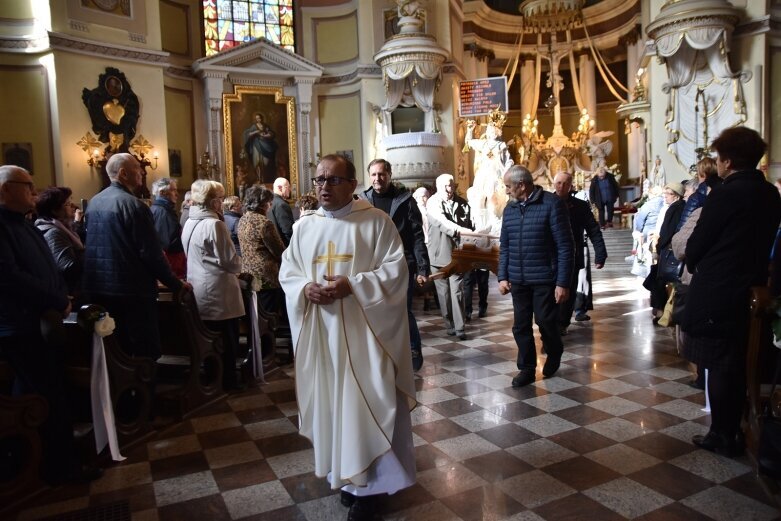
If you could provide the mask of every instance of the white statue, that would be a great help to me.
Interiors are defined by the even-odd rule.
[[[501,222],[501,217],[508,199],[504,189],[503,176],[509,167],[513,165],[513,161],[505,142],[501,140],[502,126],[504,122],[504,115],[494,110],[482,138],[474,139],[474,130],[477,124],[474,120],[468,120],[466,125],[465,150],[470,148],[475,151],[474,172],[474,181],[467,194],[478,231],[486,231],[496,229],[496,224]]]
[[[400,18],[407,17],[421,18],[422,16],[420,10],[421,6],[419,1],[415,0],[397,0],[398,14]]]
[[[613,146],[610,140],[602,140],[615,132],[612,131],[595,132],[588,140],[586,144],[586,152],[591,158],[591,171],[594,172],[600,167],[607,167],[606,158],[611,153]]]
[[[662,187],[666,184],[666,177],[665,170],[662,164],[660,157],[657,155],[655,159],[654,166],[651,172],[650,181],[651,187],[655,186]]]

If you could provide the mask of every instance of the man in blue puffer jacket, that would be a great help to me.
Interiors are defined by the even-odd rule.
[[[512,200],[504,210],[500,240],[500,251],[498,273],[500,294],[512,293],[514,312],[513,334],[518,348],[517,366],[520,371],[512,381],[513,387],[521,387],[534,382],[537,362],[532,326],[532,316],[534,316],[547,352],[547,358],[542,371],[544,377],[551,377],[559,368],[563,347],[558,324],[558,304],[568,299],[574,260],[574,244],[568,213],[564,202],[555,195],[535,186],[530,171],[519,165],[514,165],[504,175],[505,190]]]

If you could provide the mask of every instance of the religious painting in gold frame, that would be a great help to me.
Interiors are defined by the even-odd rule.
[[[283,95],[282,87],[260,87],[236,85],[233,93],[223,94],[223,105],[225,136],[226,166],[226,193],[236,195],[243,194],[245,188],[257,183],[263,184],[270,188],[277,177],[289,178],[294,197],[298,181],[297,139],[294,97]]]

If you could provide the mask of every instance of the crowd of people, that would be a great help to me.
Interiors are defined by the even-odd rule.
[[[99,303],[115,318],[117,342],[129,355],[157,359],[161,354],[157,301],[159,283],[175,292],[192,291],[203,323],[222,338],[223,384],[227,392],[241,387],[235,368],[239,347],[239,319],[246,314],[239,274],[249,274],[261,308],[289,320],[294,350],[300,433],[314,444],[315,473],[340,490],[351,521],[373,519],[377,494],[391,494],[416,482],[410,412],[416,403],[413,373],[423,366],[423,353],[412,298],[433,285],[447,334],[465,341],[472,314],[472,287],[478,284],[478,316],[487,315],[488,271],[431,277],[450,263],[462,237],[479,229],[469,203],[458,195],[453,175],[439,175],[434,193],[424,186],[412,192],[393,182],[392,164],[381,158],[366,167],[370,186],[357,194],[356,166],[340,155],[324,155],[316,167],[312,194],[301,196],[293,212],[289,180],[276,179],[271,190],[259,184],[246,189],[243,200],[228,194],[220,182],[197,179],[184,197],[181,219],[175,214],[179,190],[175,179],[162,178],[153,183],[151,207],[134,195],[142,183],[141,165],[131,154],[113,154],[105,167],[112,184],[91,199],[82,217],[65,187],[51,187],[37,194],[30,174],[20,167],[0,166],[0,355],[11,364],[18,380],[16,391],[41,393],[53,406],[43,430],[47,464],[43,474],[50,480],[92,480],[97,474],[74,460],[68,406],[62,398],[62,361],[42,321],[58,322],[81,302]],[[704,158],[698,166],[698,178],[685,184],[668,182],[660,193],[652,192],[636,217],[633,230],[639,245],[657,258],[657,268],[647,280],[656,317],[667,304],[666,283],[689,284],[685,310],[680,325],[683,356],[709,372],[708,389],[713,412],[710,432],[692,441],[702,448],[731,456],[741,451],[739,424],[745,390],[745,346],[748,324],[746,301],[749,286],[766,282],[768,260],[781,217],[781,197],[755,168],[767,146],[755,131],[740,127],[724,131],[712,144],[716,159]],[[554,193],[541,189],[525,167],[513,164],[503,174],[504,193],[510,199],[502,212],[497,290],[512,297],[518,372],[511,385],[520,388],[535,382],[538,355],[531,324],[536,321],[542,338],[543,378],[551,378],[559,370],[570,320],[588,320],[591,258],[587,240],[594,247],[594,267],[601,270],[608,256],[601,230],[610,227],[617,187],[610,173],[598,172],[590,190],[599,210],[597,220],[589,204],[574,195],[572,175],[560,171],[554,178]]]

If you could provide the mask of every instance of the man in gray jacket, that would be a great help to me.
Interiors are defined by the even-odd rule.
[[[440,269],[450,263],[453,249],[457,248],[461,233],[469,233],[473,231],[473,224],[470,207],[466,201],[455,193],[455,181],[451,174],[442,174],[436,178],[437,192],[427,201],[427,210],[429,225],[429,238],[428,251],[432,268]],[[467,339],[464,326],[463,274],[455,274],[444,279],[434,280],[442,313],[447,329],[448,335],[457,335],[462,341]]]

